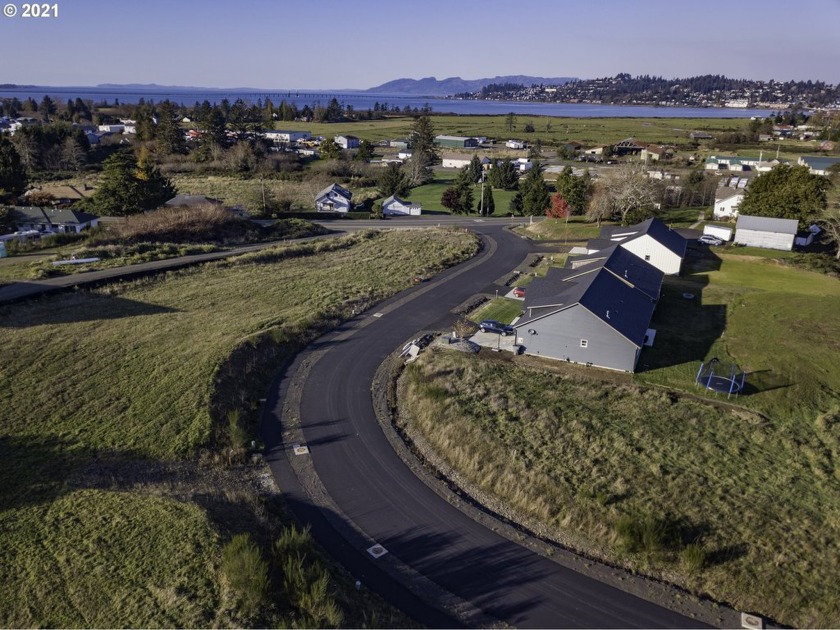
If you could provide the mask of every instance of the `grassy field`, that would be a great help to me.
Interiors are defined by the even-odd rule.
[[[232,610],[227,588],[217,571],[220,545],[266,511],[258,499],[251,507],[241,505],[234,491],[209,485],[178,493],[166,482],[164,496],[147,489],[147,473],[117,485],[124,492],[90,491],[78,479],[92,474],[110,489],[114,476],[101,461],[113,462],[116,471],[146,461],[177,462],[213,445],[211,439],[231,418],[216,406],[223,380],[218,373],[235,349],[238,354],[236,392],[246,412],[257,408],[272,372],[245,378],[250,364],[261,365],[246,350],[266,339],[305,341],[307,328],[334,321],[410,285],[413,273],[429,274],[475,251],[475,239],[462,231],[364,233],[330,242],[282,247],[134,282],[69,293],[0,308],[0,342],[5,350],[0,373],[0,478],[4,479],[0,493],[0,623],[7,626],[209,626],[245,624]],[[288,610],[257,621],[257,625],[291,624]],[[351,625],[365,622],[357,615]]]
[[[514,130],[508,130],[505,120],[506,116],[482,116],[434,115],[432,120],[436,133],[441,134],[468,136],[485,136],[498,139],[517,138],[533,142],[539,140],[545,145],[558,145],[562,142],[576,141],[588,146],[595,146],[609,142],[615,142],[631,136],[648,143],[683,144],[689,141],[688,134],[695,129],[713,132],[745,131],[750,120],[740,119],[644,118],[575,118],[517,115]],[[313,135],[331,136],[349,133],[373,142],[388,139],[409,137],[413,121],[412,117],[398,117],[380,121],[368,121],[349,123],[323,123],[283,122],[277,124],[284,129],[311,131]],[[524,133],[524,126],[530,122],[535,128],[534,133]]]
[[[658,331],[655,345],[641,355],[642,372],[633,377],[521,357],[501,361],[497,355],[426,354],[404,374],[402,386],[409,421],[448,463],[466,475],[483,492],[500,498],[519,514],[555,529],[560,540],[731,603],[743,610],[755,610],[794,626],[835,627],[840,619],[840,605],[833,582],[840,569],[840,475],[840,344],[840,282],[827,276],[785,267],[771,260],[723,254],[722,259],[697,259],[682,278],[668,278],[653,325]],[[749,371],[747,393],[731,403],[695,388],[693,382],[700,360],[732,358]]]
[[[483,320],[488,319],[496,320],[506,324],[510,323],[513,319],[521,314],[522,310],[522,301],[508,298],[501,297],[494,299],[470,315],[469,319],[477,323]]]

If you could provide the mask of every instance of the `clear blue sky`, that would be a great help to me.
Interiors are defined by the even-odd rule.
[[[302,88],[368,88],[396,78],[459,77],[471,79],[509,74],[593,78],[625,72],[677,78],[709,73],[738,78],[840,82],[840,0],[737,0],[718,2],[695,0],[486,0],[201,0],[58,0],[59,18],[0,18],[0,83],[51,85],[93,85],[101,83],[151,83],[208,87]],[[0,0],[0,4],[11,2],[21,9],[21,0]]]

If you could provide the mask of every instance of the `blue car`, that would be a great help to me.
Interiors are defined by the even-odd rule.
[[[515,330],[513,326],[503,324],[495,320],[482,320],[479,325],[479,330],[482,332],[487,332],[494,333],[506,336],[514,334]]]

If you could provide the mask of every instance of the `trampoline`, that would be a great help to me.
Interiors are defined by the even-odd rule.
[[[718,393],[726,393],[728,398],[733,394],[737,396],[744,388],[746,374],[735,363],[725,365],[716,357],[705,363],[701,363],[696,378],[696,383],[702,386],[706,389]]]

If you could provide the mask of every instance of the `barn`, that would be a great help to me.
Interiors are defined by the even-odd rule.
[[[794,219],[786,219],[766,217],[740,215],[737,221],[734,242],[742,245],[789,251],[792,250],[798,229],[798,221]]]

